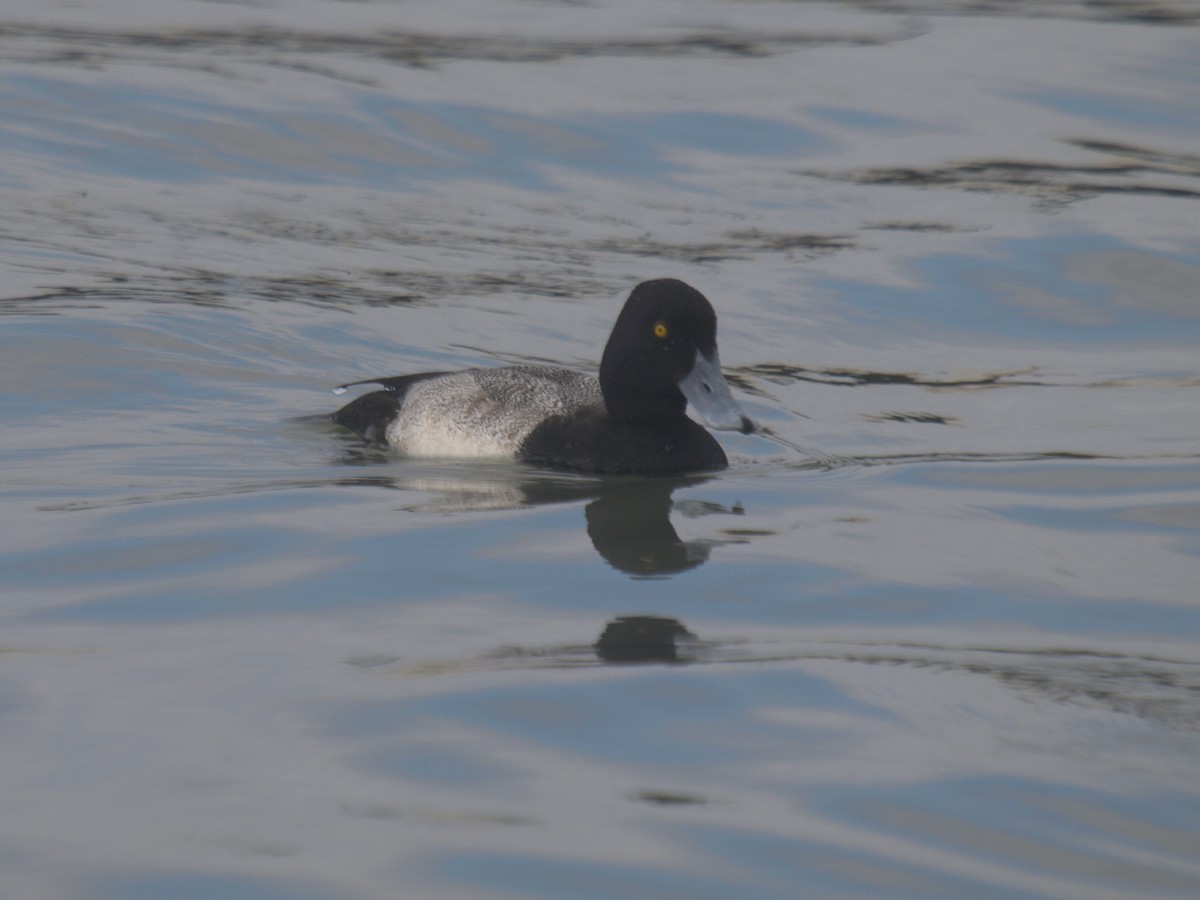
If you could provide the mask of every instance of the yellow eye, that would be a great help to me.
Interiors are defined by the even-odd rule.
[[[656,337],[662,339],[668,335],[668,328],[663,322],[656,322],[653,327],[653,332]]]

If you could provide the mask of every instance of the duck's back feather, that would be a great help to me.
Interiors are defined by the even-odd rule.
[[[364,395],[334,414],[334,420],[372,441],[385,443],[407,455],[421,457],[513,457],[526,436],[545,419],[604,406],[598,381],[592,376],[556,367],[516,366],[496,368],[480,368],[448,373],[425,373],[377,380],[389,389]]]

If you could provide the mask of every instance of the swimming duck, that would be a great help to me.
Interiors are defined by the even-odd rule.
[[[701,292],[676,279],[655,279],[635,286],[618,317],[601,358],[599,378],[562,368],[530,365],[421,373],[356,381],[336,389],[338,393],[359,384],[378,384],[384,389],[364,394],[331,415],[332,420],[365,438],[414,457],[510,458],[552,468],[605,473],[656,474],[717,470],[728,466],[726,454],[712,435],[685,414],[688,402],[711,428],[749,433],[756,428],[734,398],[721,372],[716,339],[716,314]]]

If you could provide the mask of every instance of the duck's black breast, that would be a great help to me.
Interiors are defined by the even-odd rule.
[[[568,415],[552,416],[536,426],[520,445],[517,456],[523,461],[546,467],[615,474],[662,474],[723,469],[728,465],[727,457],[717,440],[700,425],[685,416],[674,416],[648,420],[613,420],[604,410],[586,410]]]

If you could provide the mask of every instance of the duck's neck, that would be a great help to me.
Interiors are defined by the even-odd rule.
[[[606,408],[610,417],[616,420],[629,421],[681,417],[685,415],[687,401],[681,391],[673,384],[652,387],[640,376],[645,370],[640,360],[617,356],[609,346],[605,352],[601,365],[599,378]]]

